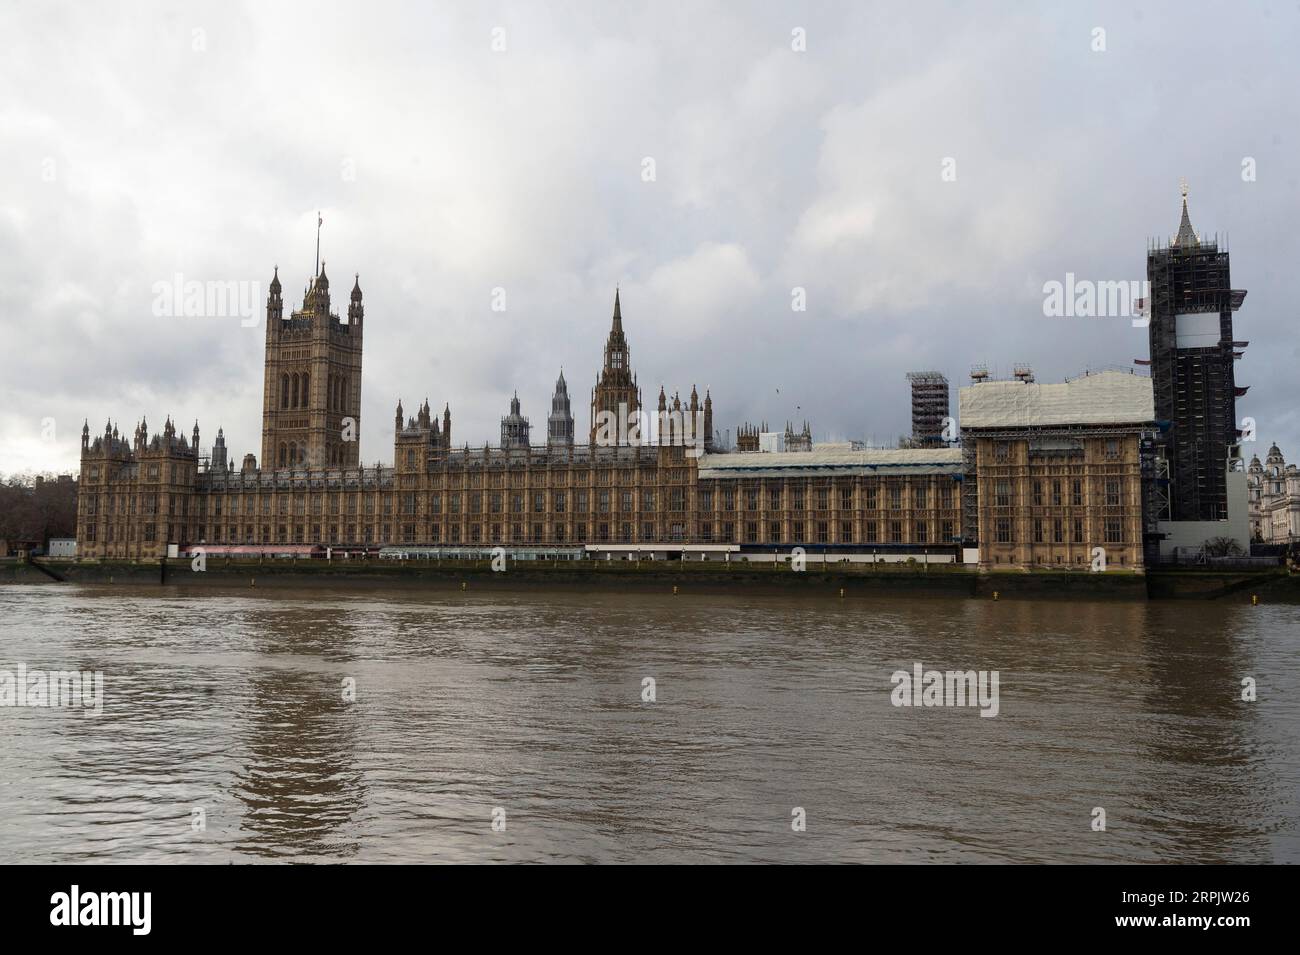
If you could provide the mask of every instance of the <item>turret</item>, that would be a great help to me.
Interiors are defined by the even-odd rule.
[[[658,442],[660,446],[666,446],[669,442],[669,437],[668,433],[669,427],[667,416],[668,404],[665,390],[662,384],[658,401],[658,413],[657,417],[658,431]]]
[[[1275,442],[1269,449],[1265,462],[1265,467],[1271,475],[1279,475],[1285,464],[1284,458],[1277,444]]]
[[[219,428],[218,434],[212,449],[211,458],[211,468],[214,470],[227,470],[227,451],[223,429]]]
[[[278,266],[276,266],[270,286],[267,301],[267,337],[271,337],[279,328],[279,324],[283,318],[283,304],[281,283],[278,277]]]
[[[714,442],[713,435],[713,413],[711,396],[708,388],[706,386],[706,393],[704,401],[703,412],[704,438],[706,451],[712,451]]]
[[[359,286],[359,272],[355,277],[354,286],[351,292],[348,313],[348,325],[360,329],[364,315],[364,308],[362,302],[362,292]]]
[[[574,442],[574,421],[571,410],[570,400],[567,391],[567,384],[561,369],[552,398],[552,409],[548,418],[547,439],[548,447],[556,448],[567,447],[571,448]]]
[[[329,281],[325,271],[325,263],[322,261],[320,271],[313,284],[314,297],[320,308],[320,314],[329,315],[330,298],[329,293]]]

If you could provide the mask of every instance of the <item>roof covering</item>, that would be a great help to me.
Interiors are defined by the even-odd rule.
[[[962,451],[957,448],[927,449],[876,449],[850,450],[839,448],[820,451],[815,447],[809,452],[752,452],[703,455],[699,460],[699,475],[702,479],[717,478],[806,476],[815,473],[838,474],[898,474],[961,473]]]
[[[1122,371],[1105,371],[1054,384],[1027,383],[1019,380],[983,382],[959,389],[960,424],[962,429],[1088,425],[1146,424],[1155,420],[1152,382],[1149,378]]]

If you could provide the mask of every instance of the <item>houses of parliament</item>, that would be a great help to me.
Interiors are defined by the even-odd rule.
[[[1207,387],[1197,375],[1239,355],[1230,320],[1245,293],[1229,290],[1225,253],[1190,229],[1185,192],[1180,233],[1150,256],[1155,303],[1149,377],[1115,369],[1041,385],[1027,367],[997,382],[977,367],[960,394],[961,437],[947,436],[947,380],[934,372],[913,376],[913,437],[903,448],[867,448],[855,443],[814,443],[808,423],[783,435],[741,424],[732,450],[714,427],[713,395],[692,387],[686,400],[661,388],[653,412],[643,404],[617,289],[584,432],[578,432],[564,374],[556,382],[544,435],[534,432],[516,393],[494,444],[455,444],[450,401],[395,409],[392,464],[360,464],[362,361],[366,315],[358,276],[343,316],[331,304],[330,280],[321,266],[305,288],[301,308],[286,310],[277,269],[267,296],[261,449],[235,462],[220,431],[205,452],[197,422],[187,437],[169,418],[155,435],[142,418],[129,437],[110,421],[99,436],[82,427],[77,544],[81,558],[155,559],[205,548],[230,555],[419,553],[475,558],[500,545],[518,556],[634,556],[643,553],[697,559],[775,559],[800,547],[829,559],[978,563],[984,569],[1141,570],[1168,550],[1224,533],[1223,519],[1178,522],[1177,498],[1202,476],[1181,474],[1176,462],[1196,456],[1225,471],[1225,488],[1235,488],[1241,463],[1229,432],[1209,434],[1165,422],[1162,401],[1207,407],[1218,419],[1235,420],[1232,377],[1219,373]],[[1203,301],[1169,291],[1164,267],[1190,268],[1207,283]],[[1218,510],[1237,511],[1235,490]],[[1206,495],[1224,489],[1206,477]]]
[[[130,436],[109,421],[100,435],[83,426],[77,550],[82,557],[154,559],[168,555],[169,546],[240,545],[269,553],[285,545],[319,545],[343,551],[399,544],[454,548],[606,545],[610,550],[698,545],[861,545],[882,549],[950,551],[960,539],[960,453],[955,450],[850,450],[846,445],[773,453],[727,453],[716,438],[712,394],[692,388],[688,399],[659,392],[655,429],[601,428],[605,421],[647,420],[617,293],[590,402],[590,426],[578,441],[568,384],[561,372],[552,395],[544,438],[533,433],[516,395],[495,445],[455,445],[450,402],[439,411],[426,399],[411,414],[397,401],[392,466],[362,466],[359,456],[363,346],[366,318],[359,276],[350,290],[345,318],[332,306],[330,280],[322,267],[306,288],[301,308],[286,310],[277,269],[267,295],[261,454],[246,453],[237,464],[220,432],[204,452],[198,422],[187,437],[169,418],[157,434],[141,419]]]

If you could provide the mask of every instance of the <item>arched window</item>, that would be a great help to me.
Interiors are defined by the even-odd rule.
[[[279,447],[279,452],[278,459],[279,467],[283,468],[287,466],[287,446],[283,441]]]
[[[290,466],[296,466],[298,462],[297,459],[298,454],[296,442],[289,442],[289,460]]]
[[[334,406],[335,388],[335,380],[333,375],[327,375],[327,410],[333,410]]]
[[[291,407],[295,408],[299,407],[299,380],[298,375],[294,373],[291,380]]]
[[[301,404],[303,408],[308,407],[309,403],[309,374],[303,373],[301,383]]]
[[[348,402],[348,376],[343,376],[340,383],[340,410],[346,411],[349,407]]]
[[[290,380],[288,374],[283,374],[281,379],[280,398],[280,407],[286,410],[289,406],[289,400]],[[281,460],[281,464],[285,463]]]

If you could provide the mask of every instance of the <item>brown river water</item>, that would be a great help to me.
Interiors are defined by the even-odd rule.
[[[1062,602],[925,598],[515,592],[238,590],[72,585],[0,586],[0,671],[96,670],[103,675],[102,711],[33,705],[0,707],[0,851],[7,862],[490,862],[1300,862],[1300,606],[1207,602]],[[978,708],[894,706],[892,673],[928,669],[998,671],[998,713],[985,719]],[[1258,685],[1254,703],[1240,698],[1247,676]],[[1106,831],[1093,831],[1096,808],[1105,809]]]

